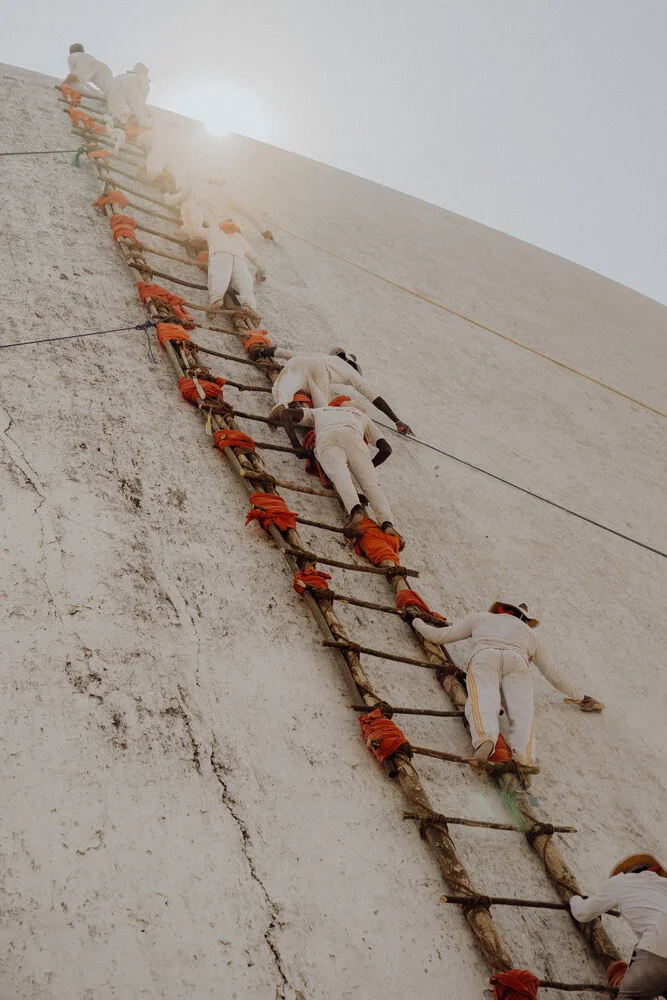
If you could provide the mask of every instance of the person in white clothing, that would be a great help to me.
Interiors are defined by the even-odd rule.
[[[586,898],[576,895],[570,899],[571,914],[578,922],[587,922],[612,909],[618,909],[637,938],[637,946],[629,967],[621,983],[617,1000],[648,1000],[667,995],[667,872],[656,858],[649,854],[636,854],[625,858],[614,867],[609,878],[592,897]]]
[[[72,87],[79,88],[90,84],[106,98],[114,80],[113,72],[106,64],[85,52],[82,44],[76,43],[70,46],[68,60],[69,74],[64,82]]]
[[[250,207],[239,198],[229,192],[224,181],[200,179],[192,181],[173,193],[163,193],[163,199],[168,206],[179,208],[182,222],[185,227],[217,227],[220,221],[232,216],[240,215],[249,221],[265,239],[272,241],[273,237],[267,225],[259,219]]]
[[[266,277],[261,260],[243,236],[239,227],[232,218],[220,222],[217,228],[192,226],[182,227],[182,231],[188,238],[205,240],[209,246],[208,277],[209,299],[212,310],[223,306],[225,293],[231,289],[236,293],[241,306],[248,309],[257,316],[257,304],[253,284],[253,277],[248,262],[254,265],[256,274],[259,280],[263,281]]]
[[[555,689],[566,695],[566,703],[577,703],[583,711],[601,711],[605,706],[580,693],[557,669],[531,631],[540,623],[530,616],[525,605],[496,601],[487,612],[472,613],[458,623],[444,627],[429,625],[416,616],[412,621],[413,627],[427,640],[440,645],[471,638],[473,643],[467,670],[467,699],[465,709],[477,760],[487,761],[494,751],[499,735],[498,718],[502,703],[507,714],[509,729],[509,744],[515,760],[521,764],[534,764],[535,755],[533,692],[529,668],[531,661]]]
[[[146,102],[150,88],[148,69],[143,63],[137,63],[132,70],[114,77],[113,81],[108,93],[108,103],[111,111],[124,125],[139,125],[147,127],[149,123]]]
[[[315,429],[316,435],[315,456],[321,467],[334,485],[350,517],[344,529],[345,537],[355,538],[358,527],[365,515],[352,476],[356,480],[373,511],[376,521],[387,534],[401,538],[393,525],[393,516],[386,496],[379,485],[375,469],[390,456],[391,448],[386,440],[380,436],[372,420],[364,413],[349,403],[306,409],[296,405],[282,411],[282,422],[293,446],[304,458],[306,454],[296,434],[294,424]],[[377,449],[375,457],[371,460],[369,444]]]
[[[255,360],[260,357],[276,357],[289,359],[274,382],[272,390],[276,405],[270,415],[270,419],[278,420],[284,406],[288,406],[297,392],[306,392],[311,397],[314,408],[326,406],[334,395],[339,394],[331,387],[351,386],[394,422],[399,433],[412,434],[410,427],[399,419],[387,403],[362,376],[361,368],[355,355],[339,347],[333,348],[329,354],[297,354],[281,348],[258,345],[251,354]]]

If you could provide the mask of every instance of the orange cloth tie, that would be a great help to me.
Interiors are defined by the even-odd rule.
[[[389,561],[400,566],[400,560],[398,556],[400,541],[397,537],[389,536],[383,532],[376,522],[368,518],[364,518],[361,522],[358,530],[361,534],[355,544],[354,550],[356,554],[366,556],[375,566],[384,561]]]
[[[629,967],[627,963],[621,960],[617,960],[608,967],[606,971],[608,982],[610,986],[620,986],[625,975]]]
[[[109,217],[109,222],[113,235],[114,240],[117,241],[122,238],[127,238],[135,240],[136,220],[129,216],[121,214],[115,214]]]
[[[350,396],[344,395],[339,395],[329,402],[328,406],[339,407],[344,403],[352,401]]]
[[[492,976],[490,982],[494,985],[493,1000],[537,1000],[537,991],[540,985],[540,980],[527,970],[514,969],[509,971]]]
[[[219,429],[213,435],[215,443],[221,450],[227,447],[236,447],[248,452],[255,452],[256,448],[256,444],[252,437],[240,431],[231,429]]]
[[[397,727],[393,721],[384,717],[378,708],[362,716],[358,720],[367,746],[380,763],[400,750],[405,750],[408,756],[412,756],[409,743],[402,731]]]
[[[157,337],[160,344],[164,348],[167,342],[171,341],[180,342],[188,342],[191,340],[190,336],[182,326],[176,324],[163,322],[158,322],[156,329]]]
[[[104,215],[104,206],[111,205],[117,205],[122,208],[126,207],[128,203],[126,196],[122,192],[114,190],[109,190],[106,192],[101,194],[96,201],[92,203],[92,207],[98,208]]]
[[[91,161],[97,159],[102,159],[107,165],[110,158],[110,152],[107,150],[94,150],[87,153],[87,158]]]
[[[96,122],[93,117],[82,109],[70,106],[68,110],[73,126],[81,125],[85,128],[89,128],[98,134],[106,134],[106,128],[102,125]]]
[[[310,395],[304,392],[299,391],[294,394],[292,401],[309,408],[313,407],[312,399]]]
[[[209,260],[209,250],[203,250],[198,253],[196,259],[197,263],[204,264],[208,264]]]
[[[503,735],[499,734],[495,747],[492,753],[488,758],[489,762],[506,762],[512,760],[512,752]]]
[[[396,593],[395,600],[397,609],[402,610],[408,606],[418,607],[423,612],[433,617],[446,622],[447,618],[433,611],[432,611],[423,599],[416,591],[409,589],[405,589]]]
[[[273,524],[281,531],[296,528],[296,513],[289,510],[283,498],[279,496],[258,491],[250,495],[252,507],[247,516],[246,521],[246,526],[253,520],[258,520],[260,524],[266,531]]]
[[[147,299],[159,300],[167,303],[176,317],[182,321],[184,326],[192,328],[195,324],[194,318],[184,306],[184,299],[158,285],[149,284],[141,280],[137,283],[140,299],[145,303]]]
[[[330,574],[317,570],[314,566],[309,568],[295,572],[293,580],[293,588],[299,596],[303,596],[304,591],[309,588],[315,591],[328,591],[328,581],[332,578]]]
[[[61,92],[63,95],[69,102],[71,106],[80,104],[82,96],[80,92],[68,84],[64,82],[60,87]]]
[[[184,399],[189,402],[195,405],[199,402],[201,398],[198,393],[196,384],[192,378],[184,376],[178,379],[178,387]],[[221,399],[223,396],[222,388],[215,382],[204,380],[198,380],[199,383],[207,399]]]
[[[241,231],[239,225],[229,218],[229,220],[220,221],[218,228],[223,232],[230,235],[236,233],[240,233]]]
[[[252,330],[242,336],[242,344],[248,353],[254,346],[260,345],[269,347],[273,346],[268,336],[268,330],[264,329],[260,329],[258,330]]]

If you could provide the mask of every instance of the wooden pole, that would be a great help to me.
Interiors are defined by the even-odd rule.
[[[480,899],[483,899],[486,905],[503,905],[519,907],[538,908],[569,911],[569,906],[564,903],[559,903],[547,901],[538,901],[515,898],[485,896]],[[446,896],[444,895],[440,897],[440,902],[453,904],[468,905],[470,900],[464,896]],[[507,827],[507,829],[518,829],[514,827]],[[616,911],[614,915],[619,916]]]
[[[490,821],[475,820],[466,818],[443,816],[441,815],[437,818],[446,824],[461,825],[472,827],[495,829],[504,831],[523,832],[520,828],[514,825],[497,823]],[[413,819],[421,821],[425,819],[428,821],[431,817],[423,817],[416,813],[403,812],[403,819]],[[562,826],[555,828],[556,832],[563,833],[572,833],[577,832],[575,828]],[[441,897],[441,901],[446,902],[455,902],[458,897]],[[558,904],[554,903],[552,907],[557,908],[570,909],[566,904]],[[461,897],[462,902],[467,897]]]
[[[547,989],[572,992],[588,991],[602,993],[607,993],[611,995],[617,995],[619,991],[619,987],[614,987],[606,985],[590,984],[569,984],[562,982],[542,980],[540,983],[540,989]]]
[[[353,643],[349,644],[358,652],[388,660],[430,669],[437,669],[437,666],[429,661],[398,655]],[[335,643],[327,642],[322,642],[323,645],[335,646]],[[387,572],[389,571],[389,567],[379,567]],[[406,571],[414,574],[415,571]]]
[[[387,709],[391,711],[392,715],[408,715],[433,717],[442,718],[460,718],[460,713],[456,711],[436,710],[401,707],[387,706]],[[351,710],[364,712],[368,711],[367,706],[363,705],[351,705]]]

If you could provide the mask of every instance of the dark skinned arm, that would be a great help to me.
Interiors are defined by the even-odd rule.
[[[372,460],[372,464],[376,467],[382,464],[391,454],[392,450],[386,439],[381,438],[376,442],[377,453]]]
[[[299,423],[303,415],[303,410],[299,408],[286,408],[281,415],[281,423],[287,434],[291,444],[297,452],[297,457],[307,457],[307,451],[303,447],[296,433],[294,422]]]
[[[372,402],[375,407],[386,415],[396,424],[398,432],[402,434],[407,434],[411,435],[413,433],[409,426],[400,420],[392,409],[382,396],[377,396]]]

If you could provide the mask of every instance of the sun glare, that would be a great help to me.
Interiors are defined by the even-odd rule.
[[[221,136],[233,132],[267,142],[268,136],[268,120],[260,102],[255,95],[236,85],[230,84],[211,84],[200,82],[169,96],[169,100],[162,105],[178,113],[201,121],[210,135]]]

